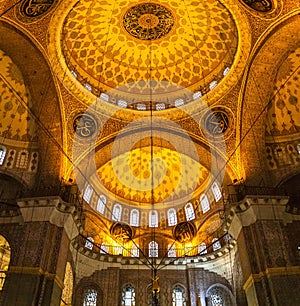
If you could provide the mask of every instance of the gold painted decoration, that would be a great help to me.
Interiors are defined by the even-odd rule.
[[[269,104],[268,113],[268,119],[266,122],[266,135],[270,137],[270,141],[274,142],[273,136],[279,136],[290,135],[300,133],[300,83],[299,85],[300,73],[299,61],[300,55],[300,48],[297,49],[290,52],[290,53],[282,63],[279,68],[276,76],[272,98]]]
[[[0,50],[0,72],[1,70],[0,79],[0,135],[5,139],[9,139],[17,141],[37,141],[36,126],[34,119],[27,110],[32,106],[31,97],[27,89],[21,72],[12,60],[4,52]]]
[[[222,107],[214,107],[205,114],[202,119],[201,122],[202,131],[207,138],[216,138],[221,137],[225,134],[227,138],[230,130],[231,132],[232,130],[234,118],[234,117],[232,113],[229,109]]]
[[[22,5],[21,8],[21,10],[25,16],[30,17],[36,17],[40,16],[49,10],[54,2],[54,0],[25,0]]]
[[[97,125],[95,120],[92,116],[85,114],[81,114],[83,115],[78,115],[74,120],[73,126],[74,130],[78,136],[85,138],[94,135]]]
[[[119,155],[106,163],[98,169],[98,174],[103,186],[120,200],[127,204],[128,200],[132,204],[136,203],[138,204],[148,205],[152,203],[161,203],[165,200],[177,200],[183,198],[204,184],[209,177],[209,173],[207,169],[191,158],[181,153],[171,149],[154,146],[153,148],[149,147],[134,148],[130,151]],[[153,154],[153,164],[151,170],[151,154]],[[193,185],[197,179],[197,186]]]
[[[196,229],[193,223],[191,222],[182,222],[178,224],[177,224],[174,230],[174,238],[181,243],[186,243],[192,241],[196,234]]]
[[[224,71],[232,64],[237,50],[238,36],[235,22],[229,11],[218,0],[196,1],[166,1],[141,3],[137,1],[121,1],[116,2],[89,0],[82,0],[72,7],[64,20],[63,27],[61,31],[61,47],[65,62],[75,79],[96,96],[103,92],[108,93],[115,88],[114,100],[130,96],[132,100],[144,101],[143,93],[150,90],[158,95],[172,94],[175,100],[176,96],[182,98],[182,91],[171,92],[169,84],[176,84],[180,88],[187,88],[192,92],[202,91],[204,93],[208,92],[210,83],[214,81],[219,82],[225,75]],[[134,98],[130,93],[134,83]]]
[[[226,113],[225,112],[217,111],[209,115],[207,119],[206,120],[206,128],[210,134],[217,136],[223,134],[228,128],[229,124],[229,120]]]
[[[272,10],[273,9],[273,5],[272,0],[242,0],[244,4],[245,4],[252,9],[257,11],[260,12],[268,12]]]
[[[169,9],[164,6],[157,3],[142,3],[129,8],[126,12],[123,17],[123,26],[126,31],[131,35],[137,39],[150,41],[154,40],[159,39],[167,35],[172,29],[175,23],[172,13]]]
[[[111,234],[115,239],[116,240],[121,243],[125,243],[133,239],[133,231],[131,227],[127,224],[118,222],[112,225],[110,231]]]

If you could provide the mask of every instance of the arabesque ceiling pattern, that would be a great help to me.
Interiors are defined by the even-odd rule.
[[[151,147],[137,148],[116,157],[98,169],[98,175],[104,187],[119,199],[128,202],[148,205],[151,209],[151,203],[160,203],[166,200],[170,201],[182,198],[191,194],[206,182],[209,177],[209,173],[207,169],[191,158],[174,150],[154,146],[151,153]],[[151,157],[153,154],[153,169],[151,169]]]
[[[0,125],[0,135],[5,139],[9,139],[19,141],[36,141],[36,129],[34,121],[27,108],[31,106],[31,100],[30,95],[25,85],[22,74],[18,68],[13,62],[10,57],[0,50],[0,86],[1,90],[0,99],[0,116],[1,120]]]
[[[266,136],[281,136],[295,134],[300,132],[300,68],[299,64],[300,58],[300,47],[290,52],[290,53],[282,63],[278,70],[274,87],[274,90],[271,99],[271,103],[268,112],[268,117],[266,131]]]
[[[91,1],[85,0],[77,3],[70,11],[65,20],[61,35],[62,48],[66,63],[82,84],[91,86],[95,93],[105,92],[126,85],[122,90],[127,91],[134,84],[135,95],[143,92],[149,86],[148,82],[151,78],[151,90],[156,93],[164,93],[170,90],[165,83],[171,83],[184,88],[188,88],[193,92],[209,86],[212,81],[222,79],[224,70],[232,64],[237,47],[238,40],[236,25],[230,13],[218,0],[198,1],[163,1],[157,2],[123,1]]]

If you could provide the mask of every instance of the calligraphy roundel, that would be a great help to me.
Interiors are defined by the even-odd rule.
[[[74,119],[73,126],[75,133],[79,136],[85,138],[92,136],[95,132],[97,127],[95,119],[91,116],[86,114],[82,114],[80,115],[79,115]]]
[[[177,224],[174,230],[174,236],[175,240],[179,241],[180,243],[184,243],[189,242],[195,237],[196,233],[196,229],[193,223],[191,222],[182,222],[178,224]]]
[[[233,122],[233,114],[227,109],[219,107],[215,107],[215,108],[209,110],[204,116],[201,123],[202,129],[206,129],[205,130],[204,132],[206,136],[218,137],[228,133],[229,130],[232,130]]]
[[[129,241],[133,238],[133,234],[134,234],[132,229],[128,224],[124,223],[116,222],[111,226],[110,231],[111,235],[115,238],[114,239],[122,243],[125,243]]]
[[[48,11],[50,9],[54,2],[54,0],[44,0],[40,1],[36,0],[36,1],[29,0],[25,0],[22,4],[21,9],[22,14],[27,17],[37,17],[42,15]]]

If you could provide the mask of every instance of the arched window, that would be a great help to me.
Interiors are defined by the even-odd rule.
[[[97,211],[101,213],[102,214],[103,214],[105,209],[106,203],[107,200],[105,195],[100,195],[97,203]]]
[[[217,81],[212,81],[209,86],[210,90],[213,90],[217,85],[218,84]]]
[[[0,146],[0,165],[4,165],[3,164],[6,154],[7,150],[6,147],[2,146]]]
[[[207,248],[205,243],[204,242],[200,244],[199,243],[198,250],[199,255],[202,255],[207,253]]]
[[[16,164],[16,166],[17,168],[26,169],[28,165],[28,155],[29,155],[27,151],[21,151],[20,153],[19,151],[18,158]]]
[[[87,290],[86,290],[84,298],[83,306],[97,306],[97,291],[94,289],[89,289]]]
[[[103,242],[101,245],[100,249],[100,253],[103,254],[107,254],[109,250],[107,243]]]
[[[168,247],[168,257],[176,257],[176,253],[175,244],[169,244]]]
[[[158,227],[158,214],[156,210],[151,210],[149,214],[149,227]]]
[[[172,306],[184,306],[186,305],[185,296],[185,289],[181,286],[180,285],[176,285],[173,290],[172,293]]]
[[[149,257],[158,257],[158,243],[154,241],[151,241],[149,244]]]
[[[66,267],[64,279],[64,286],[61,299],[61,305],[59,306],[71,305],[72,301],[73,285],[73,275],[72,268],[70,262],[67,262]]]
[[[89,185],[88,184],[84,192],[83,199],[88,203],[89,203],[92,195],[93,191],[92,187]]]
[[[213,285],[207,290],[206,295],[207,305],[210,306],[220,306],[235,305],[234,300],[234,298],[231,292],[226,286],[220,284],[216,284],[214,285]]]
[[[200,201],[203,214],[204,213],[205,213],[210,210],[210,204],[208,199],[206,195],[204,194],[203,193],[200,197]]]
[[[187,203],[185,206],[185,208],[186,220],[189,221],[195,219],[195,216],[194,209],[191,203]]]
[[[8,269],[10,261],[11,253],[10,247],[8,242],[4,237],[0,235],[0,291],[2,290],[4,283],[6,275],[6,272]]]
[[[135,226],[139,226],[139,211],[136,209],[132,209],[130,215],[130,225]]]
[[[173,226],[177,224],[177,217],[176,210],[174,208],[170,208],[167,213],[168,215],[168,224],[169,226]]]
[[[133,286],[132,285],[128,285],[124,287],[122,293],[122,306],[135,306],[135,291]]]
[[[121,221],[122,206],[119,204],[115,204],[113,208],[112,215],[112,220],[115,221]]]
[[[212,242],[213,250],[214,251],[215,251],[221,248],[221,245],[219,240],[217,239],[219,238],[213,238]]]
[[[93,249],[94,239],[92,237],[88,237],[86,240],[85,244],[85,248],[92,250]]]
[[[131,257],[139,257],[139,246],[138,244],[134,244],[131,249]]]
[[[215,181],[212,186],[212,191],[216,202],[220,200],[222,198],[222,194],[220,189],[217,183]]]

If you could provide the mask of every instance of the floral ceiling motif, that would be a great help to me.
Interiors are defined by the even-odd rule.
[[[23,77],[19,69],[5,53],[0,50],[0,86],[1,90],[0,101],[0,116],[1,120],[0,127],[0,135],[6,139],[10,139],[20,141],[32,141],[36,140],[36,130],[34,121],[28,112],[27,107],[31,106],[30,96],[24,83]]]
[[[73,75],[85,87],[97,95],[124,86],[121,93],[130,91],[131,84],[140,84],[135,90],[136,94],[142,93],[151,79],[151,89],[157,93],[166,93],[169,89],[165,84],[176,84],[183,88],[189,88],[193,93],[207,86],[213,81],[222,79],[226,68],[232,64],[237,48],[238,38],[236,25],[230,13],[218,0],[198,1],[160,1],[159,5],[154,2],[141,3],[137,1],[125,1],[117,2],[84,0],[77,3],[69,12],[64,21],[61,37],[61,46],[65,61]]]
[[[268,113],[268,117],[266,130],[267,136],[291,135],[300,132],[300,68],[299,64],[300,62],[300,47],[290,53],[283,62],[278,70],[273,93],[271,97]]]

